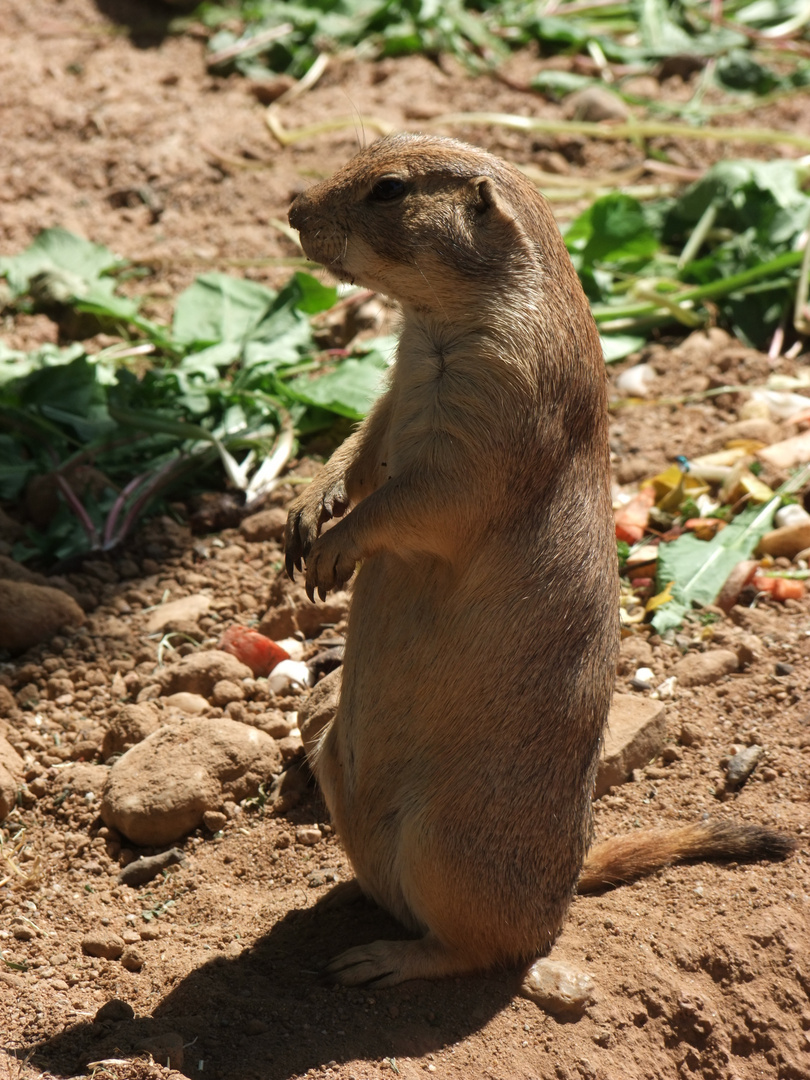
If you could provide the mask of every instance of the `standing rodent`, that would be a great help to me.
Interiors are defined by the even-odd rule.
[[[323,597],[358,571],[350,614],[339,707],[310,758],[362,891],[423,937],[350,948],[326,969],[340,982],[384,984],[528,962],[547,953],[563,924],[590,842],[592,789],[615,677],[618,642],[618,576],[609,480],[607,386],[600,341],[585,297],[547,203],[517,169],[474,147],[434,137],[396,135],[366,148],[333,176],[294,200],[289,217],[307,253],[338,276],[395,298],[403,309],[402,332],[388,387],[365,421],[291,507],[287,530],[287,572],[306,562],[307,592]],[[595,888],[689,855],[787,853],[788,837],[721,823],[622,838],[595,847],[580,878],[580,889]],[[343,518],[319,537],[322,523]]]

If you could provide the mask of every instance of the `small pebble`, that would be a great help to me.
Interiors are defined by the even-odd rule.
[[[313,681],[313,676],[308,666],[301,661],[285,660],[278,664],[268,677],[267,682],[272,691],[277,694],[283,694],[292,691],[300,691],[312,685]]]
[[[113,960],[120,958],[125,948],[124,940],[115,933],[102,931],[98,931],[87,935],[82,939],[81,946],[83,953],[89,956]]]
[[[222,829],[228,821],[228,817],[224,812],[210,810],[203,813],[203,824],[211,833],[215,833]]]
[[[100,1007],[94,1017],[94,1022],[119,1022],[133,1019],[134,1015],[134,1011],[131,1005],[120,999],[113,998]]]
[[[142,951],[134,945],[128,945],[124,950],[120,958],[121,964],[127,970],[133,972],[138,972],[142,969],[144,962],[144,957]]]
[[[301,826],[296,829],[295,838],[297,843],[307,846],[311,846],[319,842],[322,838],[322,832],[318,826]]]
[[[521,987],[521,994],[536,1002],[544,1010],[553,1014],[573,1017],[580,1016],[588,1006],[595,1001],[595,982],[590,975],[564,961],[558,961],[542,958],[534,963],[526,975]]]
[[[648,667],[639,667],[631,680],[631,684],[635,689],[642,690],[647,690],[651,688],[654,672]]]
[[[677,682],[676,676],[671,676],[662,682],[652,694],[651,697],[661,700],[669,700],[674,698]]]
[[[778,676],[786,676],[792,674],[794,670],[794,666],[785,662],[778,662],[775,666],[775,674]]]
[[[166,867],[177,864],[181,864],[186,860],[183,852],[177,848],[173,848],[153,856],[146,856],[128,862],[118,874],[118,883],[132,887],[136,887],[153,879]],[[123,859],[125,851],[121,850],[121,858]]]
[[[762,746],[754,744],[738,752],[730,759],[726,768],[726,782],[728,787],[733,788],[741,786],[748,778],[754,770],[764,751]]]
[[[649,364],[636,364],[618,375],[615,381],[615,388],[622,394],[635,397],[646,397],[657,377],[656,371]]]
[[[694,746],[698,747],[702,745],[704,740],[703,732],[700,727],[693,723],[689,722],[683,722],[679,736],[679,740],[682,745],[688,747]]]

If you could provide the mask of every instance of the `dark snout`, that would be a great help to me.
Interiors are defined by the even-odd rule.
[[[305,228],[307,217],[310,210],[309,201],[306,194],[303,193],[296,196],[291,205],[288,214],[288,220],[291,227],[299,231]]]

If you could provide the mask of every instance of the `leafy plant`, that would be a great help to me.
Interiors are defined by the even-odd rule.
[[[803,189],[808,169],[803,162],[734,160],[718,163],[679,197],[645,204],[619,191],[598,199],[572,223],[566,233],[566,244],[593,305],[594,315],[604,335],[614,331],[647,333],[655,326],[678,323],[688,327],[699,326],[718,313],[722,322],[743,340],[757,347],[766,347],[792,306],[799,312],[805,299],[806,281],[796,296],[810,219],[810,197]]]
[[[320,54],[351,51],[374,58],[420,52],[453,54],[472,68],[491,67],[501,62],[511,49],[537,44],[545,55],[581,53],[602,62],[644,65],[679,54],[717,61],[713,78],[726,90],[762,95],[806,86],[810,67],[807,58],[783,45],[786,38],[804,35],[807,19],[800,0],[759,0],[724,3],[721,20],[714,4],[684,0],[635,0],[608,4],[585,1],[556,4],[529,4],[522,0],[334,0],[204,0],[192,15],[216,31],[210,40],[211,62],[216,70],[234,69],[253,77],[265,77],[269,71],[286,72],[300,79]],[[768,44],[770,57],[778,54],[779,66],[770,67],[750,54],[762,42]],[[542,72],[536,86],[543,91],[564,87],[559,75]],[[241,29],[234,29],[234,18],[241,20]]]
[[[37,284],[45,273],[61,282],[56,309],[52,289],[45,308],[55,315],[76,310],[133,339],[90,356],[79,342],[61,349],[49,345],[25,354],[0,346],[0,417],[5,431],[0,437],[0,499],[18,499],[38,477],[50,481],[50,509],[40,527],[30,526],[14,553],[19,558],[65,559],[86,548],[109,550],[128,534],[136,518],[162,494],[219,463],[228,480],[250,502],[268,490],[292,450],[295,435],[328,429],[338,418],[360,419],[373,401],[387,360],[384,341],[352,356],[319,353],[313,337],[310,317],[333,306],[338,292],[299,271],[280,292],[222,274],[202,275],[178,298],[171,326],[160,326],[140,316],[138,300],[118,296],[115,285],[125,265],[108,250],[58,229],[44,231],[25,253],[0,261],[16,307],[42,306]],[[322,388],[310,381],[316,374],[323,374]]]

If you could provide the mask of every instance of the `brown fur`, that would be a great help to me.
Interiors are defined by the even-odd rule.
[[[307,590],[322,596],[345,582],[361,562],[352,603],[338,712],[312,755],[313,767],[363,892],[423,936],[417,941],[375,943],[345,952],[328,969],[341,982],[388,984],[528,961],[548,951],[564,921],[590,839],[592,787],[613,685],[618,643],[618,579],[610,495],[606,380],[599,338],[581,287],[546,202],[517,169],[475,148],[440,138],[398,136],[377,142],[294,202],[289,215],[307,253],[340,276],[398,299],[405,317],[388,388],[357,432],[343,445],[289,511],[286,560],[291,576],[305,559]],[[610,880],[624,878],[610,845],[593,853]],[[676,858],[671,845],[657,843],[655,866]],[[636,843],[628,867],[650,865]],[[352,510],[321,536],[321,524]]]

